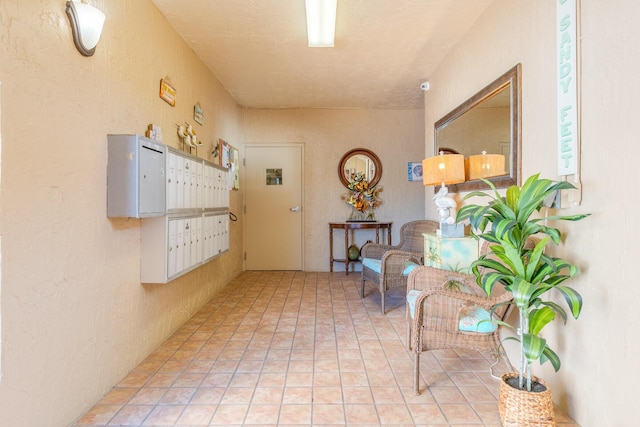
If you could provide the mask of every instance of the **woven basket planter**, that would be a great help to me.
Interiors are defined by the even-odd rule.
[[[499,408],[502,425],[506,427],[520,427],[537,426],[554,427],[556,426],[553,403],[550,389],[542,379],[532,376],[532,380],[545,386],[546,390],[541,392],[530,392],[511,387],[506,381],[509,378],[518,377],[518,373],[511,372],[503,375],[499,395]]]

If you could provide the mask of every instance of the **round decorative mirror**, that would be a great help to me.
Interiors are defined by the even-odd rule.
[[[382,165],[377,155],[368,149],[356,148],[345,153],[340,162],[338,169],[339,179],[346,188],[352,180],[356,173],[362,173],[370,184],[370,186],[375,186],[380,180],[382,173]]]

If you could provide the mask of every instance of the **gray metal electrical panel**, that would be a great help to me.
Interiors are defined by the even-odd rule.
[[[133,217],[138,218],[160,216],[166,214],[166,184],[165,180],[166,146],[150,139],[139,135],[108,135],[107,209],[107,217]]]

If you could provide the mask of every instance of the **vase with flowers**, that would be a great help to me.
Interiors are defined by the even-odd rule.
[[[362,172],[357,172],[353,177],[348,186],[349,192],[341,196],[342,200],[345,200],[347,204],[351,206],[351,215],[347,221],[351,221],[355,222],[360,221],[376,221],[375,216],[375,209],[383,202],[379,197],[379,193],[383,188],[371,185]]]

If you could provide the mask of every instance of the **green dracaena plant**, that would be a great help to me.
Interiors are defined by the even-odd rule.
[[[493,195],[482,192],[471,192],[464,199],[476,196],[492,198],[487,205],[464,205],[457,213],[457,222],[468,220],[472,226],[474,235],[491,243],[490,252],[482,256],[472,264],[471,269],[479,286],[490,296],[495,285],[500,285],[513,294],[512,304],[517,307],[519,314],[519,326],[516,330],[517,337],[509,338],[520,342],[519,389],[526,389],[531,392],[531,364],[538,359],[541,364],[549,361],[555,370],[559,370],[561,363],[558,356],[540,335],[541,330],[558,315],[566,322],[567,314],[564,307],[551,301],[542,299],[547,292],[556,291],[562,296],[571,315],[577,319],[582,309],[583,302],[580,293],[562,283],[579,273],[576,266],[562,259],[545,254],[544,249],[550,241],[557,245],[561,240],[561,232],[557,229],[546,225],[546,220],[557,220],[576,221],[585,218],[588,214],[540,218],[531,216],[542,208],[544,202],[559,190],[576,188],[566,181],[555,182],[547,179],[542,179],[536,174],[527,179],[522,187],[512,186],[507,189],[505,196],[501,196],[491,182],[484,180],[493,189]],[[537,239],[535,246],[526,243],[533,236]]]

